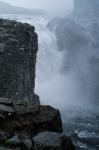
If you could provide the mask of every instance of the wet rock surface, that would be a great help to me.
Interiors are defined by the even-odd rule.
[[[11,149],[3,147],[0,146],[0,150],[14,150],[12,149]]]
[[[58,133],[52,132],[42,132],[40,133],[36,136],[33,138],[34,146],[35,149],[38,150],[46,150],[44,149],[53,150],[57,150],[55,149],[60,150],[67,150],[65,149],[71,150],[75,150],[75,149],[74,145],[73,145],[71,140],[65,136]]]
[[[17,131],[21,131],[25,130],[26,132],[30,134],[31,133],[35,135],[36,134],[39,132],[43,131],[47,131],[62,132],[62,123],[59,111],[49,106],[40,106],[40,110],[39,112],[35,114],[31,112],[29,113],[21,114],[21,115],[17,113],[17,110],[15,114],[5,116],[5,119],[3,120],[1,128],[3,129],[3,128],[7,129],[7,127],[10,131],[12,133],[16,131],[17,133]]]
[[[0,97],[4,97],[15,100],[13,101],[16,102],[20,102],[20,101],[29,103],[34,104],[34,97],[35,75],[36,55],[37,54],[38,46],[38,38],[36,33],[34,32],[35,28],[32,26],[28,24],[23,24],[15,21],[11,21],[2,19],[0,19]]]
[[[37,131],[42,131],[46,130],[51,131],[62,132],[63,130],[62,126],[62,122],[59,110],[56,110],[56,109],[52,107],[47,105],[46,106],[42,105],[44,106],[40,106],[40,112],[35,116],[33,120],[34,120],[34,124],[36,132]]]
[[[59,110],[56,109],[50,106],[45,105],[45,106],[40,105],[39,97],[34,93],[35,81],[35,76],[36,56],[38,48],[38,40],[37,35],[34,27],[28,24],[23,24],[19,22],[1,19],[0,20],[0,146],[0,150],[44,150],[56,150],[57,148],[60,150],[74,150],[74,146],[71,140],[67,137],[61,134],[63,130],[61,116]],[[50,143],[47,147],[46,142]],[[42,144],[41,148],[39,144]],[[36,144],[37,141],[38,147]]]
[[[19,135],[17,135],[13,137],[7,141],[7,145],[14,147],[21,147],[22,143],[22,140],[17,136]]]

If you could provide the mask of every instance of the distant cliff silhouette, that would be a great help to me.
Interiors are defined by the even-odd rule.
[[[0,14],[40,14],[45,13],[41,10],[34,10],[21,7],[18,7],[11,5],[8,3],[0,1]]]

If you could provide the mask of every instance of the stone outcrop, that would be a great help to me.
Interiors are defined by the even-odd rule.
[[[47,131],[59,132],[60,134],[63,131],[61,117],[59,111],[49,106],[40,106],[40,111],[34,115],[34,113],[30,112],[31,113],[19,114],[18,112],[18,115],[16,110],[16,113],[10,113],[10,116],[6,114],[3,114],[3,115],[2,119],[1,117],[2,123],[0,126],[2,130],[4,129],[8,131],[9,132],[11,133],[9,134],[13,134],[13,132],[18,132],[18,131],[22,132],[25,131],[28,135],[29,133],[31,137],[32,136],[40,132]]]
[[[57,132],[61,132],[63,131],[61,118],[59,110],[56,110],[56,109],[52,107],[47,105],[48,106],[40,106],[40,112],[35,116],[33,120],[35,129],[35,131],[40,131],[38,132],[45,131],[50,131]]]
[[[74,145],[73,145],[71,140],[67,137],[61,134],[53,132],[42,132],[40,133],[36,136],[33,138],[34,144],[34,146],[35,150],[75,150],[75,149]]]
[[[15,101],[19,104],[20,103],[22,102],[29,103],[27,102],[32,103],[35,98],[34,92],[35,80],[35,70],[36,56],[38,48],[38,38],[36,33],[34,32],[35,28],[32,26],[28,24],[22,23],[24,24],[17,22],[13,21],[5,20],[0,19],[0,97],[6,97],[12,99],[14,99],[14,103]]]
[[[37,34],[34,32],[35,28],[31,25],[14,21],[5,20],[0,18],[0,98],[0,137],[0,147],[3,150],[11,149],[16,150],[39,150],[39,143],[37,148],[35,143],[36,135],[39,139],[39,136],[47,134],[48,135],[40,137],[45,137],[40,140],[45,142],[42,147],[42,150],[47,148],[46,146],[46,137],[48,140],[48,142],[57,142],[56,147],[60,148],[60,150],[65,150],[64,147],[65,146],[67,150],[74,150],[72,141],[68,138],[61,136],[63,130],[62,126],[62,122],[59,110],[57,110],[50,106],[40,106],[39,96],[34,93],[35,81],[35,75],[36,57],[38,46]],[[52,143],[52,147],[48,147],[49,150],[54,150]],[[39,132],[43,132],[40,135]]]
[[[25,110],[28,112],[30,108],[31,105],[32,107],[32,111],[38,111],[39,101],[39,97],[34,94],[35,80],[35,72],[36,56],[38,48],[38,38],[36,33],[35,32],[35,28],[32,26],[28,24],[24,24],[14,21],[4,20],[0,19],[0,97],[5,97],[14,100],[13,102],[18,105],[15,105],[17,110],[22,110],[20,113],[24,111],[24,107],[22,107],[22,104],[26,105],[25,106]]]

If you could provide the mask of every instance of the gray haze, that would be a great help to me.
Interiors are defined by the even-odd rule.
[[[52,10],[50,9],[55,10],[71,10],[73,6],[73,0],[3,0],[1,1],[6,2],[12,5],[24,7],[26,8],[39,9],[50,10],[48,9]]]
[[[96,17],[99,16],[99,0],[74,0],[74,11],[73,12],[75,16],[79,16],[80,18],[80,16],[87,17],[85,16],[90,17],[94,17],[92,16]]]
[[[20,7],[11,5],[11,4],[1,1],[0,2],[0,14],[31,14],[29,15],[34,14],[40,15],[45,12],[42,11],[40,10],[37,10],[25,8]]]

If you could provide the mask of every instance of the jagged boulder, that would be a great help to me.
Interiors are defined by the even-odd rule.
[[[50,106],[46,106],[47,105],[43,106],[40,106],[40,110],[39,112],[35,114],[29,111],[31,113],[19,114],[16,110],[16,114],[12,115],[13,116],[8,116],[4,121],[2,129],[5,128],[7,131],[8,129],[10,133],[16,132],[25,131],[30,135],[32,134],[32,136],[42,131],[46,131],[61,132],[63,131],[62,124],[62,122],[59,110],[56,109]]]
[[[42,132],[40,133],[36,136],[33,138],[34,145],[34,149],[37,150],[75,150],[75,148],[71,140],[67,137],[58,133],[52,132]]]
[[[15,135],[15,136],[8,140],[7,139],[6,145],[7,147],[14,148],[21,148],[21,150],[31,150],[33,147],[32,139],[24,137],[24,136],[19,135]]]
[[[35,132],[36,131],[38,132],[43,131],[48,130],[48,131],[61,132],[63,131],[62,124],[62,122],[59,110],[56,109],[50,106],[47,105],[43,106],[45,105],[41,106],[40,107],[40,111],[36,116],[35,115],[33,119],[34,125]]]

